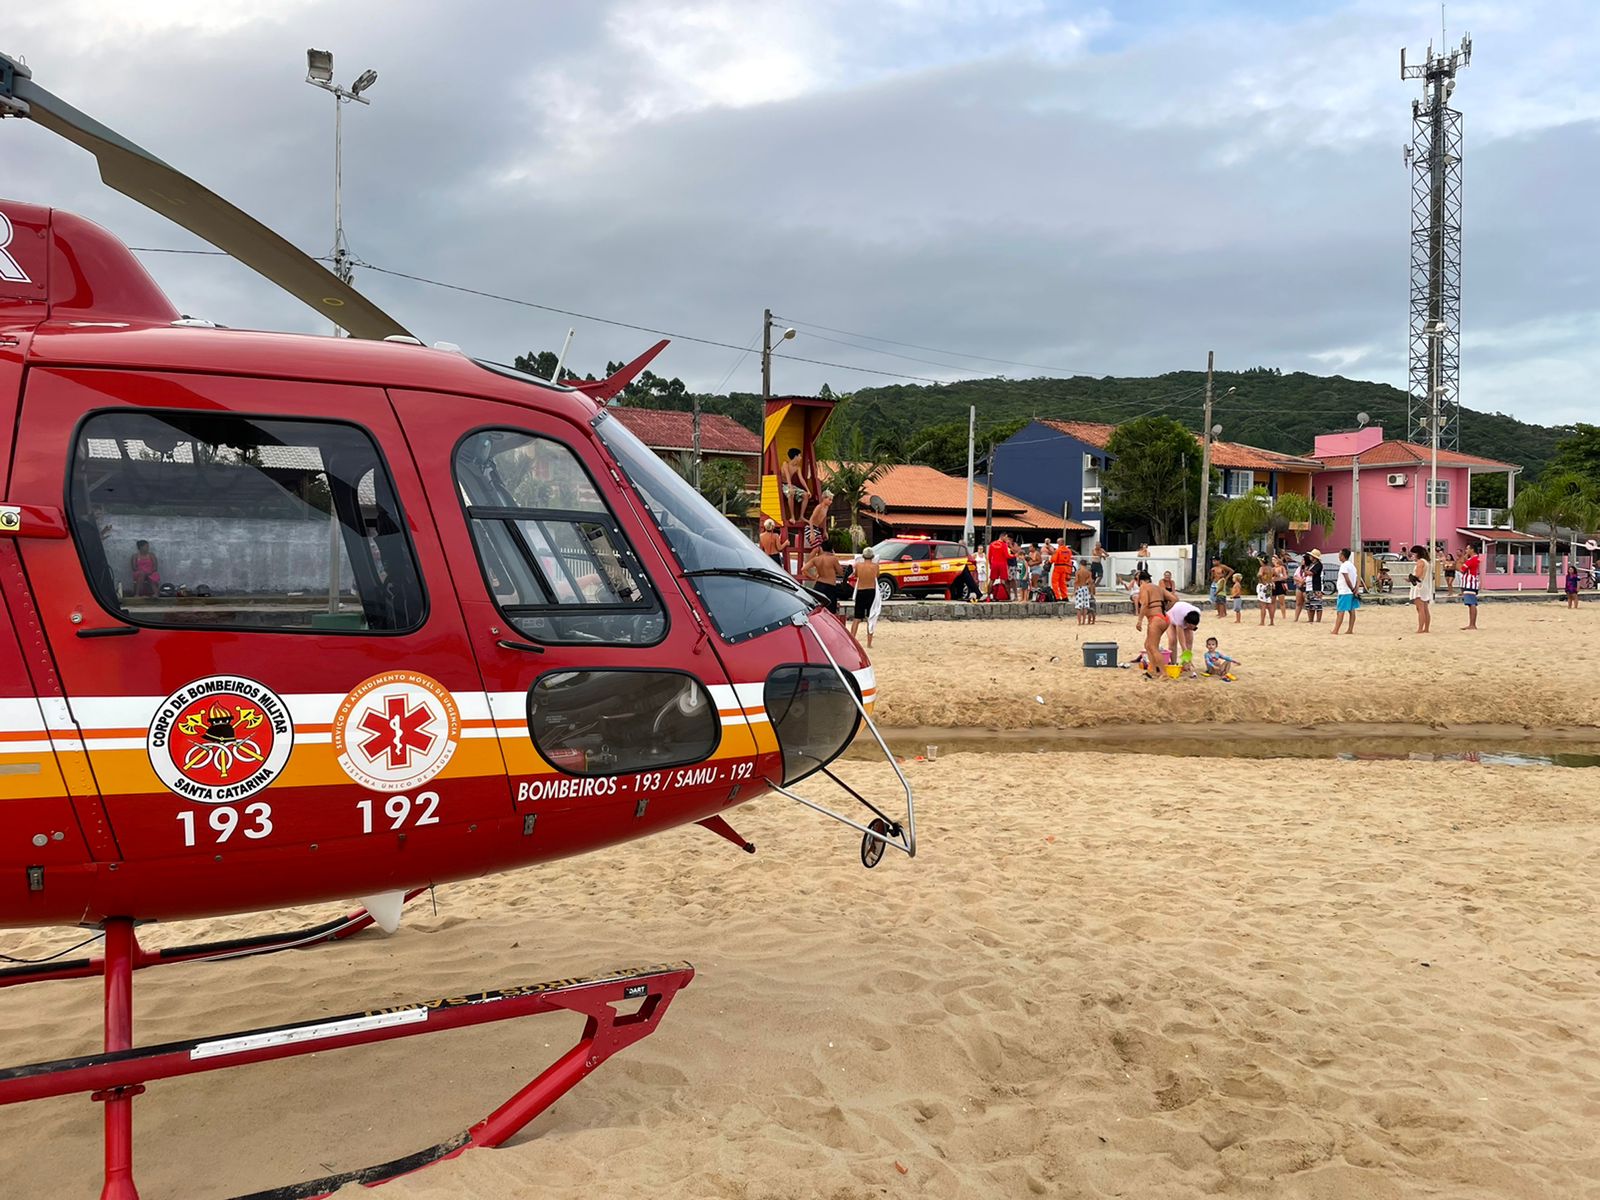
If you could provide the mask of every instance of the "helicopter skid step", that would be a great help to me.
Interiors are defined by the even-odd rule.
[[[236,1200],[308,1200],[329,1195],[352,1182],[372,1185],[456,1156],[468,1149],[499,1147],[612,1055],[655,1031],[674,996],[694,978],[694,967],[682,962],[489,990],[334,1017],[142,1047],[131,1047],[131,981],[133,944],[131,923],[113,921],[107,928],[106,1039],[106,1053],[0,1069],[0,1105],[86,1092],[106,1106],[106,1172],[103,1199],[138,1200],[132,1177],[132,1101],[154,1081],[558,1011],[581,1013],[588,1019],[577,1044],[478,1124],[438,1145],[376,1166],[241,1197]]]
[[[213,961],[275,953],[285,950],[307,948],[352,937],[374,924],[375,919],[364,907],[345,916],[318,925],[280,933],[196,943],[148,951],[133,941],[131,966],[133,970],[190,961]],[[103,974],[105,961],[102,956],[0,969],[0,988],[45,981],[94,977]],[[409,903],[427,889],[417,888],[406,892],[403,903]]]

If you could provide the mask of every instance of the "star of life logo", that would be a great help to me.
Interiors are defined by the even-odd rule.
[[[450,691],[429,677],[412,671],[389,671],[368,678],[346,695],[335,715],[332,728],[332,742],[340,766],[355,782],[378,792],[400,792],[431,780],[447,766],[461,738],[460,714]]]

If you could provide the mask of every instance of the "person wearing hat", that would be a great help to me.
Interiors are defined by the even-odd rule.
[[[1308,623],[1321,623],[1324,604],[1322,552],[1318,549],[1311,549],[1304,565],[1304,596],[1306,615]]]
[[[880,602],[877,584],[880,567],[875,560],[875,552],[871,546],[862,550],[855,566],[853,603],[849,633],[854,640],[863,621],[868,621],[867,647],[871,648],[874,623],[871,619],[874,605]]]
[[[769,518],[764,521],[759,539],[760,547],[763,553],[779,566],[783,567],[783,551],[787,546],[788,540],[780,531],[777,522]]]

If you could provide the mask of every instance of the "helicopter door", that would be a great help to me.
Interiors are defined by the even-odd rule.
[[[620,501],[620,485],[597,452],[588,430],[525,407],[390,389],[430,496],[457,496],[459,504],[436,509],[440,533],[490,699],[518,810],[529,830],[537,819],[540,837],[594,844],[713,814],[753,771],[754,742],[717,655],[633,507]],[[593,817],[602,811],[617,819],[597,828]]]
[[[28,377],[18,440],[32,449],[16,463],[10,495],[20,503],[59,504],[65,487],[71,538],[17,542],[68,701],[123,859],[190,855],[235,861],[278,850],[304,856],[305,894],[329,895],[330,879],[353,881],[346,895],[367,894],[356,874],[392,868],[364,849],[376,835],[408,834],[413,866],[436,871],[426,848],[460,843],[446,832],[505,809],[506,786],[482,691],[424,495],[392,410],[381,389],[229,377],[37,368]],[[295,872],[270,882],[273,902],[293,902]],[[266,887],[262,873],[235,872],[240,887]]]

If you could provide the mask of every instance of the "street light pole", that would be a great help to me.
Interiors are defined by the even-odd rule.
[[[330,92],[335,102],[334,224],[333,265],[334,274],[344,283],[349,284],[353,281],[353,259],[346,244],[342,222],[342,107],[352,99],[369,106],[371,102],[362,94],[376,82],[378,76],[376,70],[368,69],[362,72],[348,89],[333,83],[333,55],[331,51],[308,49],[306,82]],[[344,336],[344,330],[335,322],[335,335]]]
[[[771,375],[773,315],[769,307],[763,314],[762,351],[762,398],[764,402],[771,398]],[[783,330],[779,341],[795,339],[796,330],[791,327]]]
[[[1352,457],[1352,475],[1351,528],[1352,550],[1357,564],[1358,578],[1365,580],[1365,565],[1361,539],[1360,486],[1360,448]],[[1362,412],[1357,415],[1358,431],[1366,425],[1370,419],[1367,413]]]
[[[1204,569],[1209,577],[1209,566],[1207,556],[1211,458],[1213,437],[1220,431],[1220,426],[1215,426],[1212,419],[1214,351],[1208,351],[1208,363],[1206,377],[1203,419],[1202,488],[1199,504],[1199,515],[1196,558],[1191,571],[1190,588],[1194,587],[1200,571]],[[1223,396],[1232,395],[1236,389],[1230,386]]]

